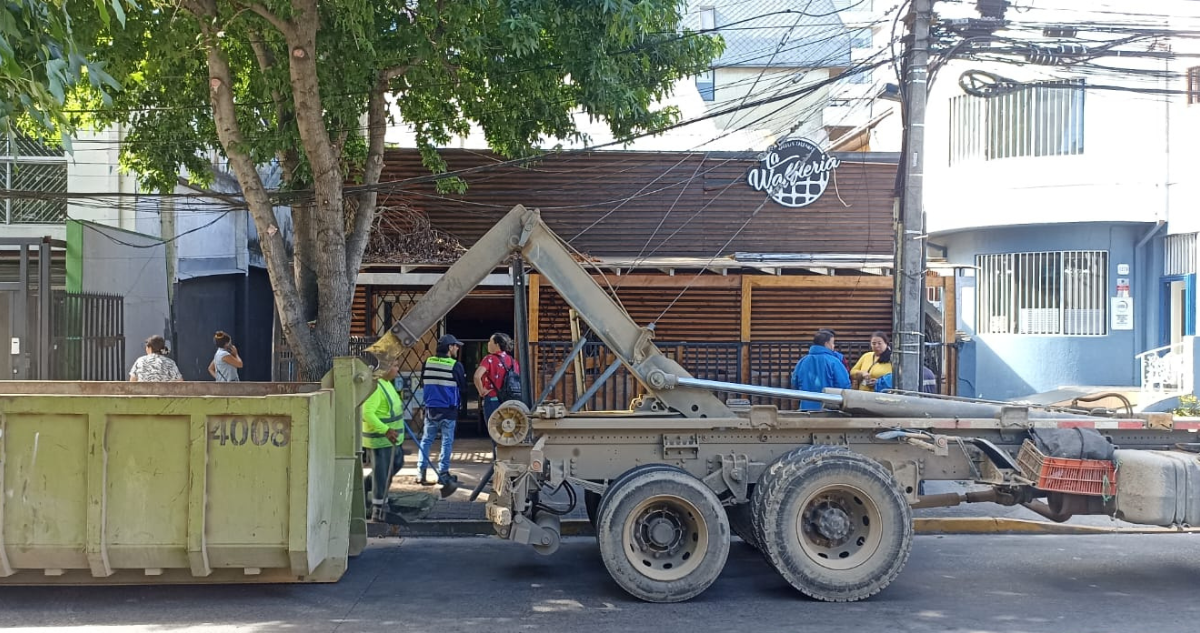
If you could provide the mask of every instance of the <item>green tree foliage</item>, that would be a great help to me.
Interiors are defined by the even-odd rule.
[[[681,30],[681,0],[430,0],[181,0],[149,2],[145,10],[129,14],[124,30],[97,22],[90,25],[115,80],[124,86],[98,124],[124,123],[128,133],[121,153],[124,166],[139,173],[148,187],[171,191],[182,168],[199,181],[212,174],[204,151],[219,147],[238,181],[260,236],[285,336],[308,378],[318,378],[334,356],[347,352],[353,287],[376,210],[375,190],[383,165],[384,135],[394,116],[414,127],[426,166],[435,174],[446,169],[435,148],[479,125],[492,148],[508,157],[528,155],[551,138],[576,139],[581,136],[571,115],[578,110],[605,121],[618,136],[652,130],[677,120],[678,112],[654,106],[678,80],[707,68],[722,46],[718,39]],[[296,237],[294,262],[289,265],[281,235],[273,230],[272,205],[282,197],[292,206]],[[256,168],[274,160],[284,169],[286,193],[267,191]],[[356,181],[368,187],[346,191],[344,183]],[[447,178],[448,187],[464,184]]]
[[[68,94],[79,83],[87,81],[98,99],[104,102],[111,101],[109,92],[118,86],[104,68],[104,63],[96,61],[77,42],[71,13],[59,2],[39,0],[6,0],[0,12],[0,133],[11,134],[19,127],[36,136],[58,134],[69,145],[72,122],[64,111]],[[131,0],[96,0],[77,14],[84,20],[98,20],[110,28],[125,23],[126,7],[137,8]],[[115,14],[118,25],[111,23]]]

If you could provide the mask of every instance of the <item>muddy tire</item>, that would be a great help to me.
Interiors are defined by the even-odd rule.
[[[752,502],[754,526],[764,555],[789,584],[805,595],[823,601],[845,602],[861,600],[880,592],[900,573],[909,556],[913,538],[912,511],[891,474],[877,462],[842,447],[814,446],[790,451],[771,466],[759,481]]]
[[[748,545],[757,550],[761,549],[758,539],[754,531],[751,507],[749,502],[735,505],[726,506],[727,517],[732,534],[740,538]]]
[[[650,469],[621,478],[611,486],[603,498],[599,510],[597,536],[603,561],[611,576],[620,587],[635,597],[648,602],[664,603],[685,601],[701,593],[715,581],[723,569],[729,552],[729,525],[720,500],[702,481],[678,469]]]
[[[595,510],[588,505],[589,501],[585,495],[585,508],[593,528],[598,529],[598,519],[610,492],[632,477],[646,472],[673,471],[687,473],[681,469],[673,465],[658,463],[652,463],[637,466],[621,474],[608,485],[605,494],[597,496]]]

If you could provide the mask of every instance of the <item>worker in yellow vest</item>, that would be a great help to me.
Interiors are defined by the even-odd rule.
[[[371,519],[380,521],[386,518],[388,495],[392,478],[403,465],[402,443],[404,438],[403,408],[401,398],[394,386],[394,381],[398,374],[401,360],[395,356],[381,354],[376,357],[377,365],[373,375],[376,381],[376,388],[362,405],[362,444],[365,454],[369,456],[372,469]]]

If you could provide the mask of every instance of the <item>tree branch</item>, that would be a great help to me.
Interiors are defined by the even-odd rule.
[[[281,18],[262,5],[256,2],[238,3],[247,9],[263,18],[278,30],[286,37],[291,38],[295,32],[295,26],[290,22]]]
[[[358,194],[346,249],[346,273],[352,280],[358,273],[376,214],[378,194],[372,187],[378,184],[384,165],[385,140],[387,124],[387,110],[386,95],[391,80],[401,75],[408,67],[404,66],[382,70],[369,96],[368,107],[368,148],[362,183],[368,187]]]

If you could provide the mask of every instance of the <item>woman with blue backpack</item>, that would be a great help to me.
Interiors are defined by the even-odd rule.
[[[495,333],[487,341],[488,354],[481,361],[474,375],[474,381],[481,398],[485,425],[492,414],[505,401],[522,399],[519,366],[513,355],[514,343],[511,337],[502,333]]]

